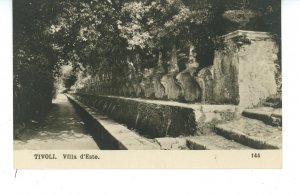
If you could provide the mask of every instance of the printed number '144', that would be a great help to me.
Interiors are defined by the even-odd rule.
[[[260,153],[253,153],[251,154],[252,158],[260,158]]]

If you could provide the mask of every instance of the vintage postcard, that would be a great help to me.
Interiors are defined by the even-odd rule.
[[[13,0],[13,42],[14,154],[14,165],[15,169],[66,168],[282,168],[282,119],[281,0],[275,0],[131,0]]]

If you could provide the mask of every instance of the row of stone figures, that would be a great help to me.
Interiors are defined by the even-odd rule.
[[[127,80],[127,82],[121,87],[120,91],[120,95],[141,97],[161,99],[178,100],[190,102],[197,101],[207,102],[211,100],[212,94],[212,75],[209,68],[203,68],[196,77],[190,71],[186,70],[182,72],[178,73],[174,72],[170,72],[164,75],[164,74],[155,71],[155,69],[145,69],[143,76],[140,83],[138,79]]]
[[[191,43],[190,47],[188,63],[186,65],[186,69],[180,72],[177,62],[177,52],[176,47],[173,47],[171,54],[171,59],[170,59],[167,73],[162,66],[162,54],[160,51],[158,58],[158,64],[152,68],[146,68],[142,71],[136,70],[132,63],[128,62],[128,70],[126,75],[116,76],[116,78],[106,79],[100,79],[99,76],[91,80],[87,87],[85,87],[85,91],[89,93],[93,92],[98,94],[113,95],[148,98],[173,100],[189,102],[211,102],[213,94],[213,76],[211,70],[211,66],[202,69],[198,71],[199,64],[196,61],[195,47]]]
[[[111,71],[111,74],[98,76],[94,77],[78,91],[89,93],[147,98],[163,99],[190,102],[198,102],[214,104],[233,104],[248,107],[252,107],[257,105],[265,99],[276,94],[277,90],[276,74],[281,74],[277,68],[278,62],[279,46],[273,38],[272,34],[266,32],[246,31],[238,30],[220,37],[220,45],[215,49],[213,65],[199,70],[199,65],[196,61],[196,55],[193,45],[190,46],[188,61],[184,70],[180,71],[177,62],[177,51],[175,47],[172,49],[167,70],[162,66],[161,53],[158,57],[158,62],[156,66],[152,68],[145,69],[141,71],[134,67],[133,64],[128,63],[127,74]]]
[[[168,73],[164,75],[160,74],[155,74],[154,69],[145,69],[143,76],[136,75],[130,79],[122,80],[118,82],[108,83],[100,82],[92,79],[88,87],[83,91],[96,93],[101,94],[107,94],[125,96],[136,97],[140,97],[160,99],[164,99],[184,101],[191,102],[197,101],[206,102],[210,102],[212,99],[212,76],[209,66],[208,68],[204,68],[199,71],[198,74],[194,75],[190,72],[186,70],[182,72],[178,73]]]
[[[191,102],[199,101],[200,102],[207,103],[212,101],[213,91],[213,78],[210,66],[202,69],[196,74],[194,69],[187,69],[181,72],[176,71],[172,72],[164,73],[161,66],[154,68],[144,69],[143,73],[140,72],[136,73],[129,72],[126,78],[118,78],[110,82],[104,82],[97,78],[91,79],[88,85],[82,90],[88,93],[102,94],[107,95],[116,95],[130,97],[139,97],[153,99],[164,99]]]

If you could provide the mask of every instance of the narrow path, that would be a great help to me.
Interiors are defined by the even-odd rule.
[[[85,125],[81,118],[80,118],[72,104],[70,103],[65,95],[59,94],[53,102],[53,106],[46,117],[44,121],[40,124],[35,124],[32,128],[28,128],[24,130],[22,134],[19,135],[18,139],[14,140],[14,149],[30,149],[28,150],[37,149],[43,150],[54,149],[62,149],[66,150],[71,149],[82,150],[80,149],[88,150],[99,149],[99,148],[93,139],[86,130]]]

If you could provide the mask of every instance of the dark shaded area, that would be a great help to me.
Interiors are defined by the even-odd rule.
[[[47,40],[43,33],[45,27],[56,15],[54,11],[56,6],[56,1],[18,0],[13,0],[13,49],[13,83],[14,91],[13,95],[14,101],[14,123],[27,123],[30,119],[39,120],[48,111],[51,106],[54,88],[54,68],[55,56]]]
[[[92,138],[89,134],[87,125],[86,124],[77,113],[73,106],[63,94],[59,94],[57,99],[55,100],[46,116],[38,122],[34,121],[27,125],[22,128],[24,129],[19,129],[20,132],[15,138],[16,141],[21,141],[14,146],[18,149],[64,149],[96,149],[95,144]],[[24,143],[24,147],[20,148]]]

